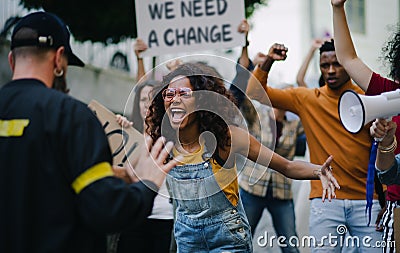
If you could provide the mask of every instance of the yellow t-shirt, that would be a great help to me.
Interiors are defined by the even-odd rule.
[[[210,161],[212,168],[213,173],[217,182],[219,186],[223,191],[228,200],[232,203],[236,207],[239,199],[239,190],[237,176],[237,172],[236,165],[232,168],[223,168],[215,159],[211,158]],[[192,153],[183,153],[179,152],[175,147],[173,150],[173,154],[176,158],[179,154],[183,157],[180,161],[179,165],[196,164],[204,162],[203,156],[205,144],[201,144],[200,149]]]

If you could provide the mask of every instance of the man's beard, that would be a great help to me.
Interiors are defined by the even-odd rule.
[[[70,90],[67,87],[65,75],[63,75],[59,77],[55,77],[54,79],[52,88],[56,90],[60,91],[66,94],[68,94]]]

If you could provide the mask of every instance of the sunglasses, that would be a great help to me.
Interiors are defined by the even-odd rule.
[[[193,92],[190,88],[184,87],[182,88],[169,88],[165,89],[162,93],[162,98],[163,96],[164,101],[169,102],[176,96],[178,95],[180,97],[186,99],[191,98],[193,94]]]

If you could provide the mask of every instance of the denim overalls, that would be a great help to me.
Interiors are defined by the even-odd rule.
[[[249,225],[240,197],[235,207],[227,198],[215,179],[211,166],[211,162],[209,158],[207,161],[201,163],[178,166],[172,169],[167,177],[167,181],[171,196],[177,204],[174,232],[176,242],[179,253],[194,252],[198,253],[201,252],[252,252],[252,239]]]

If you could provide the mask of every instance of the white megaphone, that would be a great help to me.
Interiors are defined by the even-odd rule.
[[[351,90],[347,90],[340,96],[338,109],[339,111],[339,117],[342,124],[346,130],[352,133],[358,133],[362,129],[364,125],[377,118],[388,118],[400,114],[400,89],[398,89],[393,91],[387,92],[374,96],[367,96],[358,94]]]

